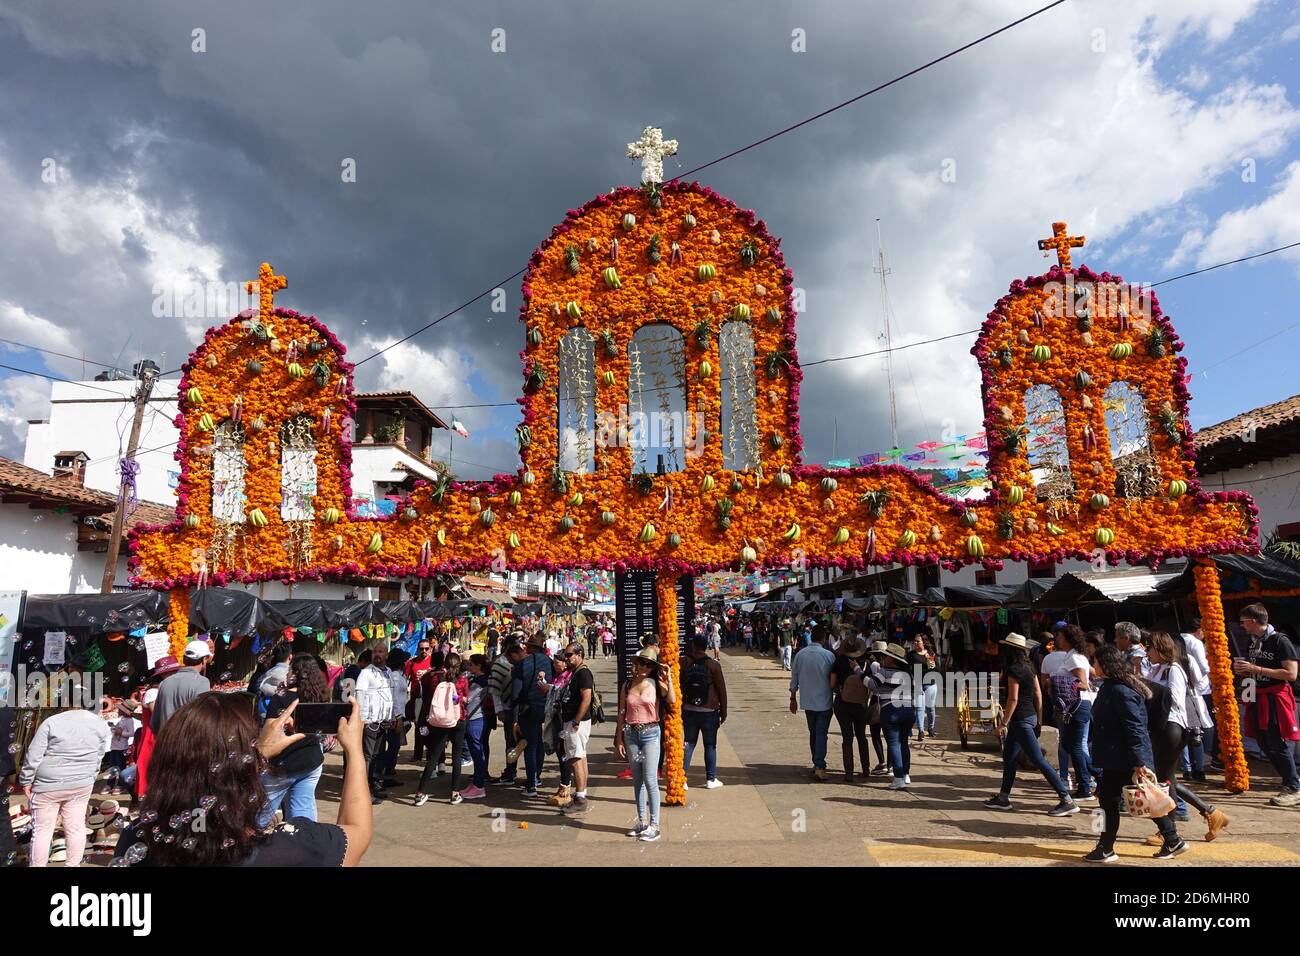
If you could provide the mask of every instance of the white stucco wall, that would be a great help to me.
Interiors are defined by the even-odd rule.
[[[1300,522],[1300,453],[1257,464],[1252,467],[1232,469],[1210,475],[1201,475],[1202,488],[1207,491],[1246,491],[1253,497],[1260,512],[1260,535],[1262,543],[1279,525]]]
[[[34,593],[95,593],[100,590],[105,558],[105,553],[77,552],[76,519],[70,515],[28,508],[25,504],[0,504],[0,589],[22,589]],[[122,555],[118,561],[114,584],[124,588],[127,584],[126,556]]]
[[[132,399],[138,383],[134,381],[115,382],[52,382],[50,413],[45,423],[30,424],[22,463],[46,473],[52,473],[55,453],[65,450],[83,450],[90,458],[85,475],[85,486],[116,495],[120,482],[117,465],[129,439],[134,409]],[[164,504],[174,503],[175,491],[169,484],[169,473],[179,473],[179,464],[173,459],[178,433],[172,421],[177,413],[176,398],[177,380],[159,380],[154,386],[153,397],[143,418],[138,457],[141,466],[137,484],[139,498]]]

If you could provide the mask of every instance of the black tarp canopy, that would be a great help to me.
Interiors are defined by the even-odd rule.
[[[296,628],[309,627],[317,631],[329,629],[344,629],[378,623],[382,623],[385,619],[379,610],[379,602],[366,600],[322,599],[278,599],[265,602],[291,626]]]
[[[1020,608],[1031,608],[1037,606],[1040,598],[1055,584],[1057,579],[1031,579],[1027,580],[1017,588],[1007,603],[1007,607]]]
[[[28,595],[25,603],[22,626],[25,631],[57,630],[92,635],[133,630],[143,626],[162,627],[169,621],[169,600],[166,592],[147,590],[102,594]]]
[[[847,597],[843,599],[843,606],[846,611],[880,611],[886,608],[886,595],[877,594],[864,597]]]
[[[236,636],[258,633],[265,637],[276,636],[290,623],[268,603],[250,592],[225,588],[200,588],[191,595],[190,624],[199,632],[218,632]]]
[[[1220,573],[1222,591],[1226,594],[1251,590],[1251,582],[1258,582],[1260,589],[1279,590],[1300,588],[1300,571],[1295,566],[1266,555],[1240,555],[1230,554],[1214,556],[1212,560]],[[1189,564],[1182,574],[1171,580],[1162,583],[1158,589],[1168,597],[1182,596],[1194,592],[1195,588],[1192,566]]]
[[[1018,590],[1014,585],[988,585],[986,586],[948,586],[944,588],[946,606],[967,609],[991,607],[1005,607]]]
[[[890,588],[886,595],[888,607],[897,608],[907,608],[919,605],[923,602],[923,596],[919,593],[899,588]]]

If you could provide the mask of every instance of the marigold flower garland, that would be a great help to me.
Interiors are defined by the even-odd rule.
[[[659,661],[668,667],[672,682],[677,694],[677,703],[665,713],[664,724],[665,769],[667,786],[663,802],[671,806],[685,805],[684,736],[680,682],[680,662],[677,611],[677,573],[660,571],[657,576],[656,585],[658,613]]]
[[[1249,788],[1249,771],[1243,748],[1239,716],[1234,690],[1232,659],[1228,641],[1218,569],[1209,558],[1197,558],[1193,569],[1197,601],[1211,674],[1212,696],[1215,712],[1215,729],[1221,759],[1225,767],[1225,788],[1232,792],[1243,792]]]
[[[171,654],[180,662],[189,637],[189,620],[191,601],[189,591],[185,588],[174,588],[169,593],[169,620],[167,630],[169,637],[169,646]]]

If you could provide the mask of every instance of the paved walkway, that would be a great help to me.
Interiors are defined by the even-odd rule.
[[[612,750],[615,704],[613,660],[592,662],[611,720],[595,728],[591,744],[591,812],[576,822],[511,787],[489,787],[487,800],[448,806],[449,776],[438,778],[433,801],[418,809],[409,803],[420,768],[403,760],[398,775],[406,785],[375,810],[375,840],[365,859],[365,865],[513,864],[800,865],[1072,865],[1095,844],[1088,812],[1057,820],[1044,815],[1056,798],[1037,775],[1022,775],[1014,797],[1017,813],[985,811],[979,803],[999,788],[1000,757],[990,744],[974,742],[970,751],[959,749],[952,711],[940,711],[940,738],[913,747],[912,788],[905,792],[886,791],[887,777],[846,784],[840,772],[839,732],[832,726],[829,749],[830,781],[811,782],[805,717],[788,713],[788,675],[772,660],[732,650],[722,657],[732,707],[718,742],[721,789],[704,790],[703,751],[698,747],[686,806],[662,809],[663,840],[649,845],[624,836],[636,817],[633,793]],[[1127,863],[1164,866],[1216,864],[1293,865],[1300,863],[1300,814],[1266,806],[1277,780],[1258,779],[1256,792],[1230,797],[1213,783],[1199,786],[1234,818],[1231,828],[1213,844],[1204,843],[1198,819],[1182,825],[1193,849],[1176,861],[1155,864],[1142,840],[1155,828],[1141,820],[1124,820],[1118,851]],[[339,782],[337,758],[332,756],[319,792],[321,820],[334,819]],[[493,738],[492,771],[500,771],[503,745],[500,731]],[[548,794],[559,784],[553,757],[543,780]],[[1044,730],[1044,744],[1054,751],[1054,731]]]

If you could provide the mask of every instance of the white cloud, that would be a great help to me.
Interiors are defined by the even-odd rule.
[[[955,87],[940,142],[899,143],[888,157],[844,163],[834,176],[819,177],[805,187],[808,205],[826,217],[816,263],[794,263],[797,285],[831,286],[834,300],[810,303],[809,321],[801,324],[800,353],[807,359],[872,349],[881,324],[877,281],[871,273],[875,215],[883,218],[891,275],[895,345],[977,327],[1011,278],[1048,267],[1031,248],[1056,219],[1067,219],[1072,234],[1087,234],[1088,246],[1074,259],[1123,273],[1123,260],[1106,243],[1137,226],[1139,238],[1126,242],[1126,251],[1192,229],[1200,217],[1187,201],[1235,173],[1243,156],[1268,157],[1280,153],[1300,126],[1300,116],[1280,86],[1237,81],[1202,101],[1160,80],[1155,52],[1191,32],[1219,43],[1254,6],[1242,3],[1180,5],[1178,16],[1154,18],[1131,12],[1120,30],[1111,17],[1106,55],[1091,54],[1086,43],[1043,46],[1030,30],[1001,38],[1000,61],[1015,63],[1016,74],[1053,76],[1052,96],[1031,84],[1012,90],[994,73],[988,82],[1008,95],[962,96]],[[960,435],[980,427],[979,376],[969,350],[973,337],[919,347],[907,353],[916,384],[899,356],[895,361],[895,388],[903,443],[934,437],[949,417]],[[816,394],[821,377],[842,383],[819,396],[833,402],[846,391],[847,410],[865,406],[879,439],[887,411],[879,359],[809,369],[803,394]],[[1052,25],[1057,34],[1086,36],[1093,15],[1085,6]],[[1281,227],[1287,207],[1294,223],[1299,190],[1270,207]],[[942,182],[940,165],[947,156],[956,159],[957,182]],[[1196,256],[1196,239],[1190,237],[1174,256],[1178,261]],[[1166,227],[1160,238],[1142,227],[1154,220]],[[1127,275],[1131,281],[1152,281],[1163,276]],[[838,410],[843,452],[844,408]],[[819,410],[803,408],[805,422]]]
[[[357,390],[405,390],[413,392],[428,406],[445,418],[454,413],[473,433],[486,424],[491,409],[458,408],[450,411],[445,410],[448,405],[480,404],[486,401],[468,383],[476,368],[469,357],[453,348],[426,349],[409,341],[390,349],[378,358],[361,366],[357,373]],[[361,342],[366,355],[391,345],[395,338],[382,339],[367,336]]]
[[[0,380],[0,455],[21,461],[28,427],[28,421],[46,415],[49,409],[50,383],[45,379],[36,376],[24,375],[11,377]]]
[[[1270,248],[1300,241],[1300,162],[1292,162],[1280,178],[1277,189],[1261,202],[1222,215],[1201,243],[1196,265],[1200,267],[1237,258]],[[1300,263],[1300,249],[1294,249],[1280,255]]]
[[[42,348],[65,352],[72,354],[73,342],[67,330],[39,316],[33,315],[20,306],[0,299],[0,336]]]

